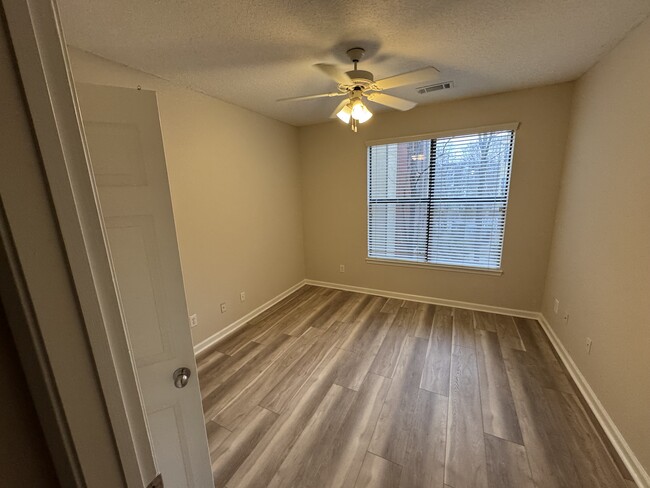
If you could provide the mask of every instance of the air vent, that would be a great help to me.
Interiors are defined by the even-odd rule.
[[[453,81],[446,81],[448,82],[443,82],[416,88],[416,91],[420,94],[425,94],[441,90],[452,88],[454,85]]]

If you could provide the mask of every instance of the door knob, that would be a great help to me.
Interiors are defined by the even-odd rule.
[[[182,367],[175,370],[173,374],[174,384],[177,388],[182,388],[186,386],[191,375],[191,371],[186,367]]]

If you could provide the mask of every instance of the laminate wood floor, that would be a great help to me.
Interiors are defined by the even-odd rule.
[[[310,286],[303,287],[197,358],[198,369],[216,487],[317,487],[556,488],[628,488],[635,486],[595,424],[537,321]]]

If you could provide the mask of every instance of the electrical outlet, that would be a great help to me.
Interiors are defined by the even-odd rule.
[[[190,326],[192,327],[196,327],[198,324],[198,319],[197,314],[193,314],[189,316],[190,322]]]
[[[344,264],[340,264],[339,269],[340,272],[343,273],[345,272],[345,266]]]
[[[569,317],[569,313],[567,312],[565,312],[562,319],[565,326],[568,325]]]
[[[554,299],[554,303],[553,310],[555,314],[557,314],[559,310],[559,305],[560,303],[558,299],[556,298]]]
[[[592,343],[592,339],[588,337],[586,339],[586,350],[587,354],[589,354],[591,353]]]
[[[246,297],[246,295],[244,291],[240,292],[240,301],[243,302],[245,301]]]
[[[226,303],[221,303],[220,306],[221,313],[225,313],[227,310]]]

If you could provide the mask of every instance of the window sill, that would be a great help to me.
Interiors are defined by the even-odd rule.
[[[456,266],[406,261],[377,258],[366,258],[366,263],[371,264],[404,267],[410,267],[428,269],[476,274],[498,276],[503,274],[503,269],[494,269],[476,268]]]

